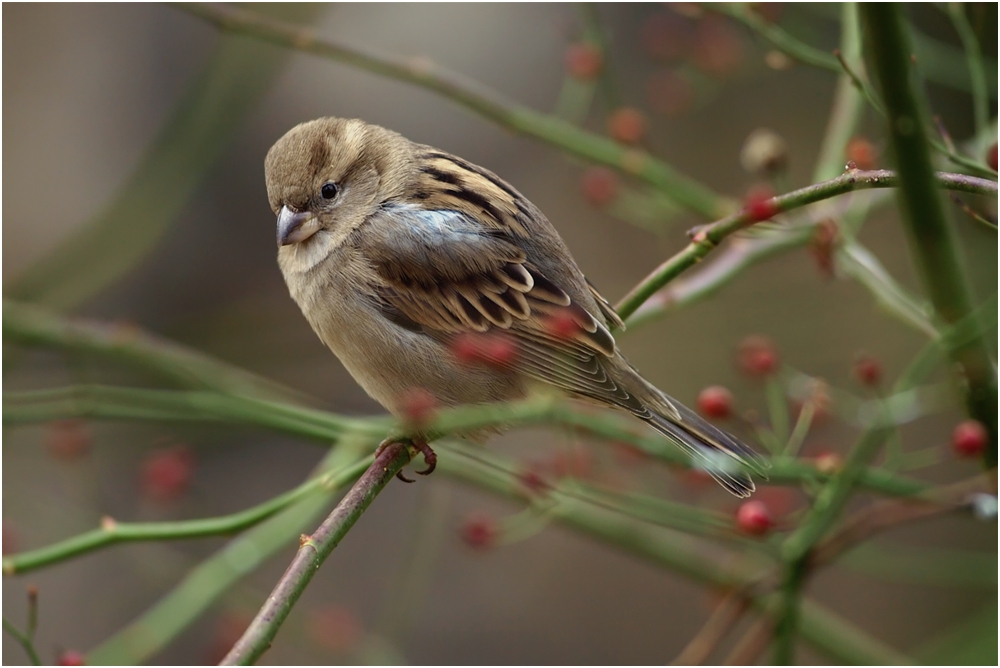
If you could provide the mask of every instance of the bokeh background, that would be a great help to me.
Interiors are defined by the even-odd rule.
[[[515,185],[548,215],[589,277],[612,302],[683,244],[696,216],[680,215],[636,227],[587,202],[580,185],[586,166],[537,141],[519,137],[427,91],[314,57],[253,44],[254,54],[281,63],[263,93],[233,129],[231,140],[152,250],[119,279],[69,312],[105,320],[130,322],[303,391],[329,410],[354,415],[380,412],[312,333],[287,293],[274,259],[274,219],[266,203],[262,165],[267,148],[293,124],[324,115],[360,117],[486,166]],[[265,659],[275,663],[665,663],[674,657],[705,622],[718,596],[648,563],[555,526],[513,544],[478,551],[460,539],[470,515],[509,516],[522,508],[438,475],[412,486],[391,484],[323,567]],[[113,200],[222,39],[216,29],[178,9],[157,5],[3,5],[3,279],[6,287]],[[40,546],[94,527],[104,514],[123,520],[194,518],[237,511],[299,484],[325,452],[321,445],[252,430],[217,427],[95,422],[82,427],[87,453],[68,457],[52,449],[59,430],[51,426],[3,429],[3,552]],[[788,142],[788,186],[807,185],[825,127],[836,77],[803,65],[777,70],[765,63],[768,49],[737,23],[716,16],[692,18],[663,5],[597,5],[596,10],[610,42],[609,62],[620,103],[642,110],[650,122],[644,146],[717,191],[739,198],[758,180],[740,166],[739,150],[751,130],[770,127]],[[884,314],[859,284],[825,276],[804,248],[753,266],[716,295],[625,335],[620,345],[645,376],[688,405],[710,383],[730,386],[741,409],[763,408],[762,389],[734,366],[734,347],[749,333],[773,338],[784,361],[837,386],[852,386],[851,365],[860,350],[876,356],[891,379],[925,343],[923,336]],[[536,110],[553,110],[565,81],[564,54],[583,32],[580,7],[568,4],[346,4],[300,10],[321,35],[386,53],[426,56]],[[119,546],[4,582],[3,614],[20,625],[28,583],[40,590],[38,647],[46,661],[67,647],[87,651],[143,612],[224,539]],[[828,568],[809,584],[809,594],[899,650],[915,652],[980,607],[995,604],[996,592],[894,580],[857,565]],[[723,510],[737,504],[720,489],[699,487],[664,469],[554,431],[522,430],[491,440],[489,447],[526,461],[585,450],[594,476]],[[291,545],[228,593],[154,661],[170,664],[211,662],[263,599],[293,553]],[[103,361],[5,347],[4,388],[26,389],[89,381],[143,384],[143,378]],[[877,541],[890,547],[937,545],[996,558],[997,524],[952,517],[894,530]],[[904,286],[920,291],[896,213],[889,207],[866,223],[861,239]],[[970,277],[980,299],[996,293],[996,233],[955,214]],[[150,455],[181,446],[191,456],[193,476],[185,492],[167,500],[152,498],[142,480]],[[783,26],[818,47],[832,50],[838,37],[837,7],[788,5],[769,10]],[[958,140],[972,134],[969,94],[931,83],[931,103]],[[946,444],[961,411],[955,406],[903,429],[907,449]],[[832,419],[809,434],[805,451],[846,451],[856,432]],[[937,9],[912,7],[912,18],[926,35],[955,50],[959,40]],[[945,482],[975,473],[976,463],[945,461],[920,475]],[[996,4],[983,6],[984,49],[996,66]],[[599,94],[583,124],[601,133],[610,104]],[[649,41],[660,35],[688,45],[677,53],[660,53]],[[23,662],[21,650],[4,635],[4,663]],[[863,124],[876,149],[885,148],[876,117]],[[690,89],[661,90],[679,76]],[[823,662],[823,656],[804,650],[799,660]],[[417,595],[399,596],[404,580]]]

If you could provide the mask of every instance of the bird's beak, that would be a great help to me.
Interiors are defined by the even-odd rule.
[[[296,244],[306,240],[318,231],[320,227],[319,222],[315,215],[308,211],[300,212],[294,212],[287,206],[283,206],[279,213],[277,223],[277,246]]]

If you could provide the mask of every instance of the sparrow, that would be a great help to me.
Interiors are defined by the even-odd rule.
[[[492,172],[439,149],[411,141],[395,132],[360,120],[327,117],[296,125],[275,143],[265,158],[265,179],[270,207],[277,217],[278,262],[291,295],[314,330],[367,393],[397,417],[405,418],[413,391],[427,393],[442,407],[497,402],[524,397],[534,383],[553,386],[575,398],[627,411],[685,450],[692,460],[736,496],[747,497],[755,488],[748,471],[764,476],[767,465],[750,447],[705,420],[646,381],[619,351],[611,330],[625,328],[621,319],[579,269],[562,239],[543,213],[512,186]],[[424,440],[411,440],[425,455],[430,473],[436,459]]]

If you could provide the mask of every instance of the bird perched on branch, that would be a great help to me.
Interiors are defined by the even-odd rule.
[[[610,331],[625,325],[580,271],[561,238],[542,212],[504,180],[487,170],[440,150],[413,142],[392,131],[357,120],[323,118],[295,126],[270,149],[265,164],[268,199],[277,219],[278,261],[291,294],[318,336],[337,356],[360,385],[395,416],[406,417],[406,398],[417,388],[444,406],[504,401],[524,397],[532,383],[545,383],[578,398],[629,411],[688,452],[694,465],[702,467],[733,494],[746,497],[755,488],[747,470],[763,474],[764,462],[739,440],[712,425],[644,380],[619,351]],[[430,473],[436,457],[418,436],[412,442],[424,453]]]

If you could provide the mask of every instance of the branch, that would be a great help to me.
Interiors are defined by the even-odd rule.
[[[989,100],[986,83],[986,77],[979,42],[966,14],[964,3],[950,2],[947,8],[947,12],[962,43],[966,56],[971,84],[975,126],[977,133],[982,132],[989,122]]]
[[[773,46],[794,59],[806,64],[839,73],[839,67],[835,58],[828,53],[799,40],[777,25],[766,20],[752,9],[748,3],[703,3],[702,6],[707,10],[721,13],[745,25],[758,34]]]
[[[32,639],[25,633],[21,631],[5,618],[2,621],[3,629],[20,645],[27,655],[32,665],[39,666],[43,664],[34,646]]]
[[[257,568],[283,548],[302,531],[315,525],[335,494],[343,487],[356,479],[359,465],[363,471],[371,461],[370,454],[356,444],[346,443],[328,452],[316,471],[329,471],[332,479],[329,485],[322,486],[315,494],[307,496],[230,541],[225,546],[193,568],[172,590],[152,607],[93,650],[86,654],[90,665],[125,665],[146,663],[203,613],[234,584]]]
[[[281,72],[287,58],[255,44],[229,38],[218,45],[212,57],[185,92],[131,174],[105,208],[62,239],[54,249],[5,286],[5,294],[13,298],[45,304],[55,308],[66,308],[82,302],[127,272],[152,251],[188,201]],[[319,5],[284,3],[261,7],[263,12],[295,20],[309,20],[322,9]],[[28,219],[26,225],[39,223]]]
[[[914,499],[880,501],[848,517],[838,529],[818,543],[810,556],[809,567],[814,568],[830,563],[848,550],[881,531],[894,527],[902,523],[949,513],[969,507],[971,496],[978,492],[996,494],[996,470],[988,474],[982,474],[963,482],[934,489]]]
[[[365,472],[327,518],[311,536],[302,536],[297,554],[248,628],[222,661],[220,665],[252,665],[260,658],[270,645],[287,616],[318,569],[382,489],[410,461],[410,453],[403,444],[393,443],[383,449]]]
[[[350,65],[376,74],[431,90],[479,114],[505,128],[541,140],[587,160],[607,165],[646,182],[667,194],[681,205],[708,218],[720,217],[735,208],[733,202],[679,172],[672,166],[638,149],[625,147],[607,138],[588,132],[557,118],[505,100],[482,85],[449,72],[425,58],[401,59],[381,55],[321,38],[314,31],[271,19],[230,5],[180,5],[173,5],[211,23],[223,31],[243,35]]]
[[[713,651],[742,617],[747,608],[747,602],[744,596],[739,595],[735,592],[729,592],[717,606],[703,627],[673,661],[670,665],[701,665],[710,657]]]
[[[103,517],[99,528],[45,547],[4,557],[2,571],[5,576],[17,574],[40,568],[116,544],[130,542],[189,539],[237,533],[257,524],[345,476],[349,478],[359,475],[367,464],[364,459],[345,471],[331,472],[322,472],[298,487],[251,508],[225,516],[185,521],[137,523],[120,523],[109,517]]]
[[[138,368],[151,372],[185,387],[214,390],[257,397],[302,401],[303,397],[299,392],[202,353],[143,331],[136,326],[122,323],[110,324],[78,318],[64,318],[39,307],[6,299],[3,303],[2,329],[4,341],[25,346],[41,346],[117,359]]]
[[[666,284],[705,257],[728,236],[745,228],[754,223],[751,213],[746,209],[698,229],[693,240],[687,247],[665,262],[630,291],[616,306],[616,310],[623,319],[627,319],[648,299]],[[852,170],[840,176],[825,182],[799,189],[773,199],[773,209],[778,212],[785,212],[856,190],[896,187],[901,183],[896,173],[888,170],[858,171]],[[986,179],[959,174],[937,173],[934,185],[945,189],[993,196],[997,195],[997,183]]]
[[[899,7],[894,4],[864,4],[861,9],[870,37],[876,71],[880,80],[889,119],[889,134],[899,168],[901,187],[897,195],[917,265],[932,303],[944,322],[952,324],[966,317],[973,309],[973,301],[967,283],[953,230],[946,221],[944,207],[935,188],[929,144],[924,132],[926,114],[916,88],[908,55],[911,51]],[[951,358],[959,369],[968,413],[985,426],[991,436],[984,461],[988,467],[997,466],[997,386],[996,367],[991,355],[991,346],[983,331],[970,344],[948,350]]]
[[[47,390],[4,394],[3,425],[30,424],[71,417],[176,421],[208,421],[257,426],[324,442],[356,438],[373,445],[393,433],[405,432],[404,425],[384,417],[362,419],[348,418],[327,412],[279,403],[207,392],[190,392],[94,386],[77,386]],[[691,465],[689,456],[657,434],[637,432],[631,420],[606,412],[595,414],[576,404],[554,398],[535,398],[505,403],[457,407],[440,411],[425,429],[434,434],[461,433],[497,425],[509,427],[538,424],[550,424],[576,428],[605,440],[627,443],[669,464],[687,467]],[[908,496],[921,493],[928,487],[920,481],[875,468],[860,472],[859,485],[889,495]],[[775,459],[768,473],[771,484],[798,484],[805,480],[824,481],[830,478],[810,463],[797,460]]]

